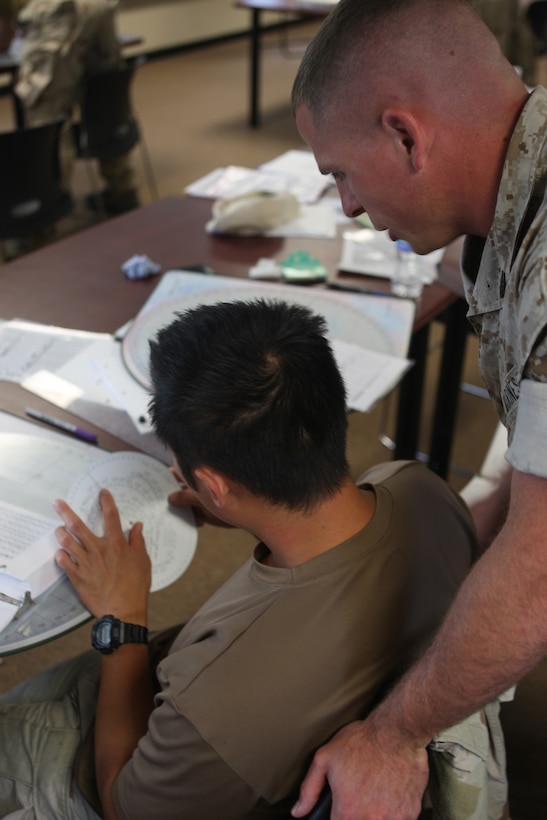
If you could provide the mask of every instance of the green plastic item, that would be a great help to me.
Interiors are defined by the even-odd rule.
[[[285,281],[298,284],[310,284],[316,282],[326,281],[327,276],[327,270],[319,259],[312,257],[307,251],[295,251],[280,263],[282,272],[282,276]]]

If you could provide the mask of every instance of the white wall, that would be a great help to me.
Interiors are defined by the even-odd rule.
[[[143,35],[144,43],[134,49],[134,53],[153,51],[215,38],[226,34],[239,33],[251,27],[251,13],[248,9],[237,8],[232,0],[162,0],[120,0],[117,18],[119,31],[123,33]],[[265,22],[275,22],[283,19],[277,14],[263,14],[261,20]]]

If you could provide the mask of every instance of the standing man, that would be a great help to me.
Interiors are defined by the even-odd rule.
[[[67,127],[62,137],[61,152],[62,175],[68,188],[73,163],[74,151],[70,129],[70,121],[86,77],[117,68],[123,64],[115,26],[115,15],[117,0],[11,0],[0,0],[0,14],[21,32],[24,43],[15,91],[24,110],[26,125],[39,125],[61,117],[67,118]],[[128,155],[100,161],[101,173],[107,185],[101,196],[105,210],[111,216],[135,208],[139,203],[134,173]]]
[[[377,229],[388,229],[392,239],[404,238],[420,253],[427,253],[467,234],[462,257],[463,278],[470,319],[480,338],[480,370],[508,435],[507,459],[511,472],[501,489],[510,488],[510,499],[495,508],[499,531],[464,583],[433,644],[366,721],[350,724],[316,755],[292,815],[299,818],[311,809],[327,777],[334,793],[332,820],[409,820],[418,816],[428,775],[426,744],[438,731],[458,721],[521,679],[547,653],[547,242],[547,91],[538,87],[530,95],[487,27],[465,0],[341,0],[308,49],[296,78],[292,97],[299,131],[315,153],[321,171],[334,176],[345,212],[352,217],[366,211]]]

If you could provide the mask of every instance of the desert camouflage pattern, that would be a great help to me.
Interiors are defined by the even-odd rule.
[[[547,407],[547,218],[546,195],[547,167],[547,90],[539,86],[531,93],[514,130],[505,160],[493,224],[484,245],[477,237],[467,237],[462,257],[462,270],[469,308],[468,316],[480,338],[479,362],[481,373],[503,424],[507,427],[509,445],[514,436],[522,380],[546,384],[545,391],[537,384],[535,393]],[[519,439],[527,438],[531,453],[537,445],[538,428],[520,432]],[[473,273],[478,269],[475,283]]]

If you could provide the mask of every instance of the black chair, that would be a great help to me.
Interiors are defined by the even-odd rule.
[[[59,149],[60,133],[64,120],[60,119],[44,125],[18,129],[0,134],[0,240],[26,238],[41,232],[69,213],[73,207],[73,201],[69,193],[61,186],[60,177]]]
[[[545,55],[547,52],[547,4],[546,0],[535,0],[529,4],[526,13],[528,21],[533,33],[539,55]]]
[[[136,68],[145,60],[137,59],[111,71],[105,72],[89,77],[84,84],[80,101],[80,120],[72,125],[77,157],[89,160],[112,159],[126,154],[139,144],[141,148],[144,168],[152,198],[157,199],[158,195],[151,163],[141,131],[131,103],[131,85]],[[99,186],[93,171],[93,164],[88,162],[88,169],[92,190],[98,195]]]

